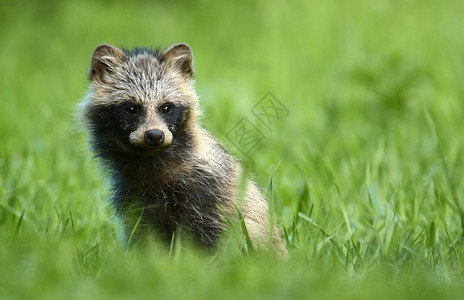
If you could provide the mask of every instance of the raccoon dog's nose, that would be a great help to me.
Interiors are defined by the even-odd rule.
[[[157,147],[161,145],[164,141],[164,132],[160,130],[156,129],[152,129],[145,132],[144,137],[145,143],[149,146],[153,147]]]

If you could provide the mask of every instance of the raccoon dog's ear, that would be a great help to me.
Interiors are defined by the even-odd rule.
[[[160,59],[161,62],[165,62],[169,67],[179,70],[182,74],[189,78],[193,76],[194,72],[193,59],[193,54],[191,49],[188,44],[183,43],[179,43],[181,44],[176,44],[172,46],[163,52]]]
[[[96,82],[96,81],[105,82],[106,78],[115,72],[116,66],[126,57],[122,50],[107,44],[103,44],[96,47],[92,55],[91,64],[88,75],[90,80]]]

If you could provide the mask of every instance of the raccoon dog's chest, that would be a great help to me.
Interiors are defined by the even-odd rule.
[[[176,230],[181,229],[192,234],[203,245],[207,248],[214,247],[225,225],[225,221],[221,214],[221,208],[228,202],[222,195],[221,187],[215,182],[209,181],[210,175],[198,169],[180,176],[177,180],[153,182],[140,185],[133,185],[128,189],[116,189],[114,200],[122,219],[128,220],[131,224],[135,224],[134,219],[139,219],[139,232],[152,231],[162,238],[169,242]]]

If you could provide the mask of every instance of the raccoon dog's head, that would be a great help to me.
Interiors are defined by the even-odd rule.
[[[138,49],[127,51],[105,44],[97,47],[93,52],[89,74],[89,78],[92,83],[92,91],[82,105],[82,112],[97,152],[102,156],[107,152],[128,152],[151,155],[186,142],[178,140],[184,138],[190,124],[195,121],[198,111],[198,100],[193,88],[193,81],[192,77],[194,72],[192,51],[187,44],[177,44],[162,52],[156,50]]]

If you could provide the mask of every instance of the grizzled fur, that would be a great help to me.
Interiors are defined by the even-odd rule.
[[[270,226],[268,217],[267,204],[259,190],[253,182],[247,181],[243,203],[239,205],[236,201],[241,172],[240,164],[221,147],[218,143],[198,122],[200,111],[192,77],[194,72],[192,51],[187,44],[177,44],[164,51],[141,49],[127,51],[108,45],[100,45],[94,51],[88,76],[92,84],[91,91],[81,105],[82,117],[89,132],[93,150],[107,168],[112,179],[113,187],[112,200],[124,225],[127,239],[137,222],[136,237],[151,233],[169,242],[174,232],[180,228],[206,249],[214,248],[228,226],[227,219],[238,219],[236,207],[240,206],[249,235],[255,246],[271,249],[284,257],[287,253],[277,226],[273,228],[273,245],[269,245]]]

